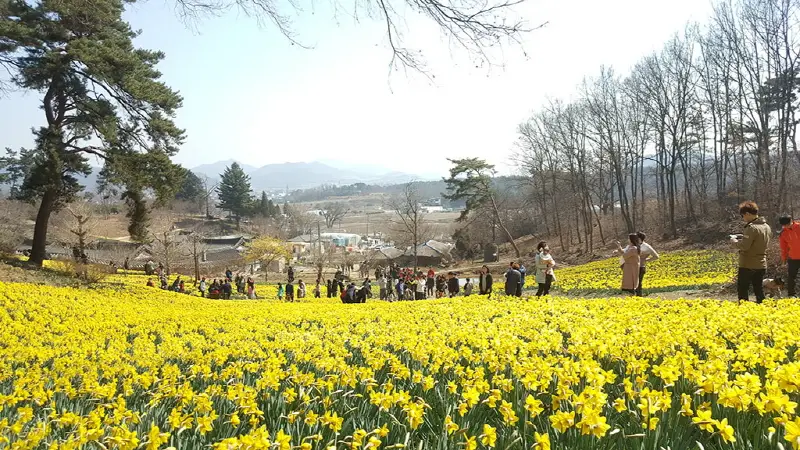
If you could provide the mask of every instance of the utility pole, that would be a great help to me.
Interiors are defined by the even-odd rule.
[[[318,280],[322,280],[322,273],[323,267],[321,253],[322,255],[321,240],[321,236],[320,221],[318,217],[317,222],[317,229],[318,233],[317,240],[317,260],[318,274],[317,276]]]
[[[198,282],[199,278],[199,266],[197,250],[197,236],[192,236],[193,250],[194,262],[195,276],[194,285],[196,286]]]

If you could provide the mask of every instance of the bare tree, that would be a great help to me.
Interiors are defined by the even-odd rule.
[[[407,11],[425,18],[437,26],[452,44],[467,51],[476,64],[493,64],[493,58],[488,49],[505,45],[521,46],[521,35],[545,25],[529,26],[513,10],[525,0],[492,0],[476,2],[469,0],[442,1],[438,0],[371,0],[353,3],[352,7],[334,0],[331,2],[337,21],[339,15],[343,14],[358,22],[365,18],[383,23],[391,55],[389,69],[406,68],[426,74],[426,65],[420,49],[405,47],[405,15]],[[234,8],[262,21],[270,22],[295,45],[303,46],[293,28],[292,19],[284,11],[284,6],[280,0],[177,0],[178,11],[186,18],[191,20],[207,15],[217,15]],[[287,0],[288,8],[302,14],[303,8],[292,0]]]
[[[196,227],[187,237],[189,242],[187,246],[192,258],[194,274],[194,283],[196,284],[200,278],[200,263],[208,247],[204,241],[205,235],[199,228],[201,227]]]
[[[404,185],[402,192],[390,200],[389,205],[390,209],[394,211],[394,217],[391,227],[393,232],[397,234],[397,242],[406,242],[411,245],[414,259],[414,269],[416,270],[418,266],[418,261],[417,248],[429,232],[428,224],[426,220],[426,216],[421,203],[422,200],[416,187],[413,181]]]
[[[7,200],[0,200],[0,253],[13,254],[26,238],[32,234],[32,227],[26,223],[33,211],[30,205],[21,201]]]
[[[797,111],[800,88],[800,3],[784,0],[734,0],[716,3],[710,22],[704,28],[693,24],[667,41],[661,50],[642,58],[627,76],[619,76],[612,69],[602,68],[600,76],[587,79],[576,100],[568,108],[555,101],[520,126],[520,159],[533,192],[528,209],[541,216],[548,233],[557,234],[568,244],[572,227],[559,227],[560,222],[575,223],[590,240],[591,221],[573,215],[571,193],[584,191],[584,210],[591,211],[603,241],[600,217],[609,215],[616,233],[620,224],[629,231],[650,226],[667,235],[678,236],[682,223],[692,224],[704,218],[717,219],[742,199],[755,199],[769,215],[793,210],[798,203],[796,174],[800,168],[800,154],[797,147]],[[653,224],[644,220],[657,215]],[[553,196],[559,201],[554,209]]]
[[[344,202],[332,202],[324,205],[322,215],[324,219],[326,227],[329,229],[333,228],[336,223],[341,223],[344,217],[349,213],[349,209]]]
[[[173,270],[180,262],[192,256],[192,248],[189,242],[180,232],[175,225],[177,219],[169,212],[162,212],[153,218],[149,231],[151,252],[155,259],[164,264],[167,275],[171,274]]]
[[[310,235],[316,233],[317,225],[319,217],[309,213],[309,210],[306,206],[293,204],[288,210],[288,215],[279,219],[278,226],[282,236],[292,237],[298,235]]]
[[[214,180],[205,175],[201,178],[203,189],[202,201],[204,202],[205,206],[206,217],[211,219],[211,207],[213,204],[212,200],[212,196],[216,191],[219,185],[219,181]]]
[[[55,238],[64,244],[77,249],[79,255],[85,254],[88,246],[90,246],[94,239],[94,235],[99,225],[99,221],[95,213],[93,205],[85,201],[79,200],[65,206],[54,218]]]

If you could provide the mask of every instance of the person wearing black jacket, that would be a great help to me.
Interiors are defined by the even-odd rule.
[[[294,301],[294,294],[295,288],[292,282],[288,282],[285,287],[286,291],[286,299],[289,303],[290,302]]]
[[[447,285],[449,297],[455,297],[458,293],[460,288],[458,279],[453,272],[449,272],[448,275]]]
[[[493,286],[493,278],[489,270],[488,266],[484,265],[480,270],[479,283],[479,293],[482,295],[491,295]]]
[[[341,299],[343,303],[356,303],[356,295],[357,289],[355,283],[351,282],[346,288],[343,292]]]
[[[505,290],[506,295],[513,296],[521,296],[521,273],[517,269],[518,266],[513,262],[509,264],[509,268],[506,273]]]

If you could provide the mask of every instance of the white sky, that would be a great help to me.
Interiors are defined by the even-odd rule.
[[[382,24],[366,20],[358,24],[342,13],[334,20],[326,2],[306,11],[294,22],[300,40],[314,49],[306,50],[293,45],[268,25],[260,28],[253,19],[234,13],[200,22],[196,31],[186,27],[171,8],[171,3],[155,1],[137,5],[127,14],[134,27],[143,30],[140,46],[164,50],[168,58],[159,66],[168,84],[185,96],[176,122],[188,132],[188,140],[176,160],[188,167],[232,158],[256,166],[272,163],[323,160],[371,164],[420,175],[443,175],[447,169],[446,157],[481,156],[498,165],[504,173],[515,168],[510,158],[518,124],[550,97],[570,98],[583,77],[597,74],[604,63],[624,73],[641,57],[658,49],[690,20],[705,21],[712,9],[708,0],[531,0],[516,9],[534,25],[548,20],[547,26],[526,36],[527,59],[520,49],[511,47],[493,55],[505,68],[477,68],[457,50],[451,52],[436,30],[413,16],[408,19],[407,46],[423,49],[435,78],[434,84],[416,74],[388,73],[389,54]],[[38,94],[15,95],[0,100],[0,148],[31,145],[30,128],[42,122]]]

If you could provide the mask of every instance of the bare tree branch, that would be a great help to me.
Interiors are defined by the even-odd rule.
[[[505,45],[522,46],[522,35],[545,26],[547,22],[531,27],[515,14],[514,8],[526,0],[451,0],[447,1],[433,0],[403,0],[406,6],[416,13],[431,21],[454,43],[482,63],[492,64],[492,58],[487,49]],[[190,27],[203,17],[219,15],[235,8],[256,19],[259,23],[270,22],[294,45],[310,48],[299,41],[294,29],[292,19],[282,11],[284,5],[275,0],[176,0],[176,11]],[[403,20],[398,5],[389,0],[355,0],[348,14],[358,23],[363,13],[372,19],[383,22],[386,29],[386,36],[391,54],[389,65],[390,71],[400,68],[414,70],[432,79],[420,50],[405,47],[403,34],[397,24]],[[294,0],[285,0],[295,13],[302,13],[304,9]],[[334,10],[338,12],[340,4],[333,0]]]

